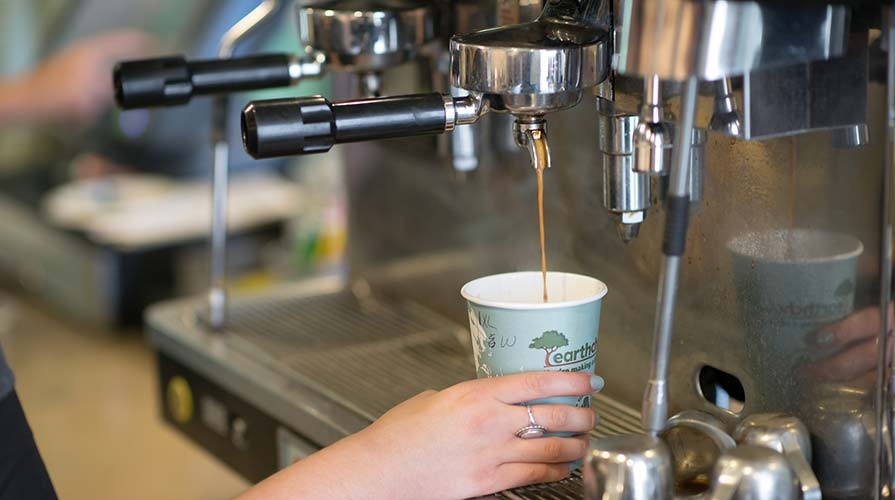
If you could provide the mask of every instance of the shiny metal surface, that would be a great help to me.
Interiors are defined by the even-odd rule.
[[[437,35],[438,19],[432,3],[412,0],[327,0],[296,6],[301,43],[311,52],[319,52],[326,55],[328,65],[352,71],[370,71],[381,70],[405,62],[423,46]]]
[[[692,210],[698,206],[703,198],[705,174],[705,148],[707,140],[707,133],[705,129],[701,128],[694,128],[691,135],[690,148],[690,167],[688,175],[689,178],[687,188],[690,200]]]
[[[616,222],[619,234],[623,241],[629,241],[638,235],[640,224],[645,220],[646,210],[651,206],[650,193],[650,179],[647,175],[634,170],[635,159],[634,154],[634,131],[639,121],[639,116],[632,114],[627,114],[614,111],[611,102],[597,98],[598,139],[603,165],[603,206],[618,217]]]
[[[709,130],[735,137],[739,137],[743,135],[742,126],[743,119],[738,110],[736,100],[734,95],[730,77],[725,77],[718,80],[715,84],[714,109],[708,125]]]
[[[450,152],[452,164],[455,170],[459,172],[468,172],[476,169],[479,165],[480,145],[479,133],[482,131],[473,124],[458,125],[450,134]],[[468,93],[452,86],[450,94],[454,97],[466,97]]]
[[[208,295],[208,305],[206,321],[212,329],[221,329],[226,321],[228,303],[226,285],[227,227],[227,217],[229,174],[229,147],[226,140],[229,123],[228,99],[226,95],[216,97],[212,109],[212,135],[211,140],[213,151],[212,180],[212,213],[210,233],[211,246],[210,265],[210,289]],[[258,27],[271,17],[280,4],[280,0],[262,0],[256,7],[225,32],[219,44],[218,58],[231,58],[236,46]]]
[[[852,458],[873,456],[875,452],[875,415],[869,410],[871,395],[869,391],[850,388],[843,386],[825,388],[811,411],[806,412],[805,422],[812,430],[812,467],[820,481],[824,499],[832,500],[855,500],[873,497],[874,468],[872,463]]]
[[[678,237],[686,238],[688,224],[686,220],[681,228],[667,224],[663,245],[663,257],[659,275],[658,297],[654,322],[653,344],[649,375],[643,397],[643,425],[651,434],[656,435],[664,428],[669,410],[669,398],[668,377],[673,330],[679,279],[681,253],[668,251],[668,243],[671,238]],[[691,149],[689,141],[681,139],[673,150],[673,162],[670,174],[669,198],[687,199],[690,180],[690,155]],[[696,77],[690,77],[686,83],[683,91],[679,134],[684,138],[692,137],[696,110],[698,83]],[[680,230],[685,234],[675,234]],[[684,217],[689,217],[685,211]]]
[[[212,188],[212,221],[210,235],[211,244],[210,267],[210,289],[208,293],[208,299],[207,322],[212,329],[219,329],[223,327],[226,321],[228,305],[226,276],[227,236],[227,221],[229,177],[229,146],[225,141],[217,140],[213,145]],[[223,106],[226,99],[222,102],[217,104]]]
[[[621,73],[640,76],[657,75],[661,78],[682,81],[691,76],[706,80],[716,80],[724,77],[743,74],[756,69],[831,58],[844,54],[847,43],[849,12],[846,6],[817,6],[795,5],[783,2],[764,2],[733,0],[656,0],[652,1],[616,0],[620,29],[614,68]]]
[[[289,68],[290,77],[294,82],[306,77],[313,77],[322,75],[324,69],[325,57],[321,54],[311,56],[307,56],[302,58],[295,58]]]
[[[704,195],[699,211],[693,213],[687,254],[681,261],[681,281],[669,370],[669,406],[672,413],[687,409],[705,409],[732,427],[749,412],[781,411],[795,402],[798,416],[811,428],[812,396],[804,393],[798,402],[780,400],[780,392],[757,392],[754,372],[742,350],[758,347],[743,321],[740,288],[735,280],[727,243],[739,235],[756,230],[807,226],[849,233],[864,243],[855,298],[855,311],[877,308],[878,257],[883,146],[879,140],[857,150],[833,150],[827,132],[761,142],[745,142],[709,132],[704,152]],[[349,253],[351,276],[367,279],[373,289],[393,297],[411,297],[461,323],[467,313],[456,293],[464,282],[487,274],[538,268],[535,179],[526,152],[483,147],[479,168],[460,183],[445,171],[426,138],[409,140],[344,146],[350,190]],[[545,176],[545,205],[550,268],[595,275],[619,292],[606,298],[602,312],[597,371],[608,379],[606,393],[637,406],[647,374],[664,210],[659,204],[650,207],[638,238],[625,245],[616,235],[615,221],[602,205],[604,184],[598,140],[599,126],[592,103],[556,113],[549,117],[552,167]],[[706,364],[736,376],[745,390],[743,408],[736,413],[720,408],[705,399],[699,387],[697,373]],[[804,341],[802,368],[827,357],[823,346]],[[619,112],[636,114],[640,97],[616,93]],[[883,123],[884,107],[871,105],[868,121],[872,133]],[[706,125],[712,108],[713,95],[701,99],[697,122]],[[391,265],[408,259],[420,262],[415,272],[392,273]],[[783,367],[773,373],[785,385],[800,379],[796,371]],[[386,79],[386,88],[405,89],[406,72]],[[872,456],[857,456],[854,467],[872,466]],[[482,118],[491,126],[507,115],[492,114]],[[871,86],[871,102],[879,103],[883,92]],[[501,137],[512,137],[508,126],[494,131]],[[865,401],[857,408],[873,412],[874,403]],[[825,384],[817,374],[810,383]],[[827,369],[823,377],[841,376]],[[346,80],[343,89],[350,92],[351,82]]]
[[[528,152],[532,168],[537,171],[543,171],[551,167],[551,159],[550,150],[547,138],[546,123],[543,119],[524,120],[517,120],[514,124],[514,137],[518,146]]]
[[[712,500],[795,500],[800,498],[796,478],[783,456],[779,453],[768,448],[750,445],[743,445],[726,451],[720,458],[715,468],[708,498]]]
[[[669,450],[663,441],[654,437],[642,435],[619,435],[592,440],[584,466],[584,499],[589,500],[670,500],[672,496],[672,466]]]
[[[832,143],[835,148],[840,149],[848,149],[860,147],[867,145],[870,141],[869,130],[866,124],[860,124],[834,129],[832,132]]]
[[[734,439],[727,433],[723,423],[712,415],[698,410],[687,410],[671,417],[659,437],[667,444],[671,455],[673,481],[675,488],[675,495],[685,497],[703,493],[708,490],[714,466],[724,452],[736,446]]]
[[[663,108],[660,82],[657,74],[644,78],[644,95],[640,113],[640,119],[634,131],[633,138],[635,149],[635,163],[634,167],[637,172],[658,175],[668,175],[671,168],[673,139],[673,132],[669,123],[667,123]]]
[[[800,484],[803,500],[820,500],[821,496],[820,485],[811,467],[812,450],[809,432],[803,423],[794,417],[781,414],[753,414],[744,419],[734,431],[733,436],[739,443],[768,447],[784,455],[795,473]]]
[[[606,78],[608,68],[607,33],[588,26],[540,20],[531,23],[490,29],[453,37],[450,41],[452,85],[467,91],[486,95],[493,109],[518,114],[542,114],[575,106],[582,98],[582,91],[596,85]]]
[[[748,140],[759,140],[802,133],[811,130],[831,129],[835,131],[845,127],[866,126],[868,94],[868,47],[866,37],[852,36],[849,42],[849,51],[841,57],[831,60],[756,70],[742,76],[741,137]]]

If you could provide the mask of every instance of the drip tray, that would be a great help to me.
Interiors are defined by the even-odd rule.
[[[475,376],[466,328],[411,302],[387,301],[346,293],[337,282],[329,280],[292,286],[259,296],[233,299],[225,332],[210,333],[196,318],[205,305],[201,300],[181,300],[154,307],[146,316],[154,346],[253,405],[322,447],[369,424],[391,407],[424,390],[444,388]],[[638,413],[600,394],[593,401],[601,419],[594,436],[641,432]],[[489,497],[512,499],[582,498],[580,476],[560,483],[518,489]]]
[[[336,293],[297,300],[265,301],[233,304],[229,321],[235,345],[246,350],[256,349],[260,359],[277,359],[277,364],[317,391],[371,421],[408,397],[430,388],[442,388],[476,376],[469,355],[471,348],[463,343],[468,335],[457,325],[413,303],[386,303],[370,298],[360,299],[349,293]]]

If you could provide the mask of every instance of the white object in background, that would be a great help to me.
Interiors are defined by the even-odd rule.
[[[177,182],[155,176],[127,174],[74,182],[63,186],[49,193],[44,200],[45,213],[53,223],[86,233],[92,241],[120,248],[137,248],[162,245],[205,238],[209,232],[211,217],[209,200],[211,187],[204,181]],[[228,227],[230,231],[239,231],[291,218],[301,210],[301,191],[298,185],[279,176],[259,174],[234,177],[230,186],[230,203],[228,209]]]

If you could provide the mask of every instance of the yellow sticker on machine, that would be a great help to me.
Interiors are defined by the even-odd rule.
[[[188,382],[182,376],[174,376],[169,380],[166,391],[167,405],[169,411],[175,422],[182,424],[188,423],[192,419],[194,411],[194,403],[191,389]]]

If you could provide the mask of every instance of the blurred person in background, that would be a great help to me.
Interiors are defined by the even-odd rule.
[[[53,125],[80,128],[93,126],[112,103],[113,93],[110,76],[114,65],[118,60],[146,56],[153,45],[149,37],[137,31],[123,30],[98,34],[74,43],[48,58],[29,71],[0,80],[0,126]],[[0,348],[0,500],[31,499],[38,500],[56,498],[53,487],[37,448],[14,387],[13,376]]]

